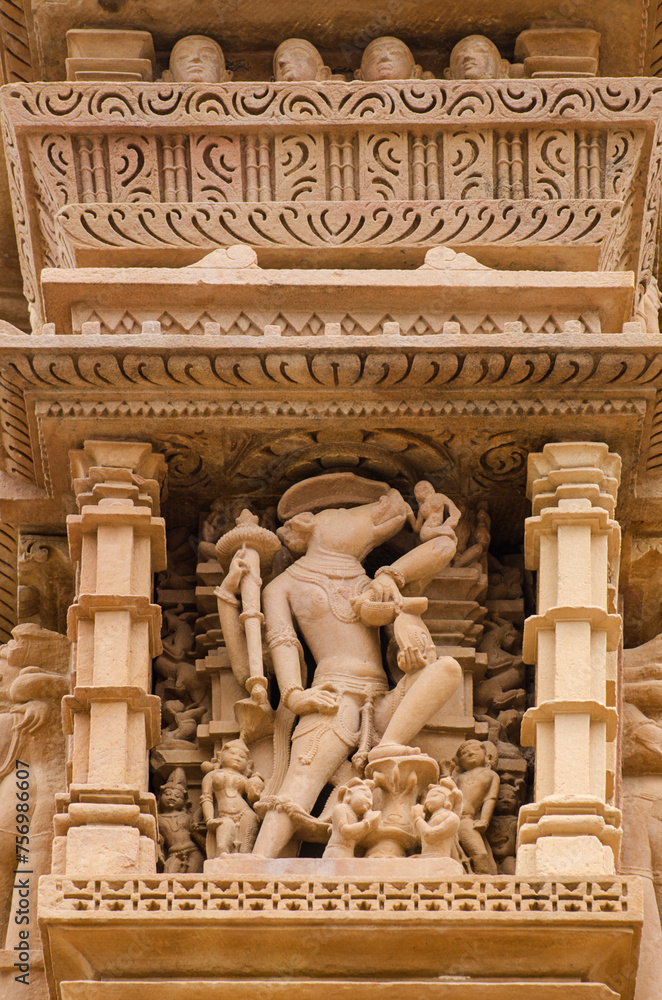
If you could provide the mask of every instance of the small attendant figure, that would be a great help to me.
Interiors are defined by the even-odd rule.
[[[339,790],[339,799],[332,811],[332,833],[323,855],[324,859],[342,859],[354,857],[356,849],[370,832],[376,828],[382,813],[372,810],[374,782],[355,777]]]
[[[471,861],[474,874],[496,874],[497,870],[485,835],[492,817],[500,786],[500,776],[493,770],[498,758],[496,748],[490,741],[481,742],[475,739],[466,741],[458,748],[455,759],[457,766],[454,776],[456,783],[463,795],[463,806],[459,832],[459,842]]]
[[[192,827],[191,804],[189,800],[185,773],[182,768],[175,768],[161,788],[158,799],[159,850],[165,873],[171,874],[202,872],[204,857],[199,845],[193,840]]]
[[[416,517],[412,514],[407,518],[415,532],[419,535],[421,543],[443,535],[453,534],[461,517],[461,512],[455,504],[445,494],[437,493],[431,483],[423,480],[415,485],[414,492],[418,505],[418,513]]]
[[[260,774],[253,772],[249,751],[243,740],[234,740],[227,743],[209,764],[203,765],[204,777],[202,783],[200,800],[204,819],[207,825],[207,857],[212,858],[235,853],[251,853],[259,827],[259,820],[252,807],[259,798],[264,788],[264,781]]]
[[[421,839],[421,854],[425,857],[436,857],[451,858],[459,827],[463,796],[452,778],[446,777],[429,787],[422,804],[415,805],[413,809],[414,825]]]

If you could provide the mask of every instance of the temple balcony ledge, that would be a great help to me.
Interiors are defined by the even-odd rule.
[[[414,991],[433,981],[427,996],[474,1000],[479,995],[491,998],[543,996],[598,1000],[632,997],[642,918],[641,888],[638,878],[607,877],[596,880],[524,880],[506,876],[445,879],[415,876],[415,859],[410,860],[412,875],[402,875],[406,862],[398,862],[396,877],[324,874],[330,863],[304,859],[263,862],[249,857],[226,876],[158,876],[137,879],[117,877],[78,879],[47,876],[40,879],[39,914],[49,979],[56,984],[78,981],[78,992],[53,994],[63,998],[116,996],[94,988],[99,980],[138,988],[134,980],[180,983],[202,976],[212,987],[213,980],[231,980],[240,993],[265,978],[275,987],[289,983],[290,995],[299,997],[298,984],[330,981],[331,996],[344,996],[333,981],[368,983],[376,980]]]

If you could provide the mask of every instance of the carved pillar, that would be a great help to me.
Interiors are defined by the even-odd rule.
[[[529,455],[528,492],[533,504],[533,516],[526,520],[525,541],[527,568],[538,570],[538,614],[525,621],[523,659],[537,665],[536,707],[526,713],[522,727],[522,744],[536,747],[535,802],[521,809],[516,873],[522,876],[602,875],[614,872],[621,838],[620,812],[607,802],[613,793],[614,743],[617,733],[616,690],[616,654],[622,621],[615,611],[621,528],[613,518],[622,460],[603,443],[572,443],[547,444],[541,454]]]
[[[77,598],[69,613],[69,637],[78,644],[74,692],[64,702],[65,726],[72,735],[72,779],[68,795],[62,797],[55,823],[54,872],[75,875],[144,874],[156,872],[156,808],[153,795],[148,792],[148,749],[158,742],[160,731],[160,700],[151,694],[151,659],[160,652],[160,608],[151,603],[154,573],[166,568],[164,521],[158,515],[160,487],[165,475],[165,460],[144,443],[87,441],[83,451],[70,452],[74,488],[80,513],[67,518],[71,555],[77,566]]]

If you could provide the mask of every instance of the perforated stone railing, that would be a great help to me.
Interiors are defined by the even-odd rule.
[[[204,878],[199,876],[173,877],[160,876],[155,878],[79,880],[50,877],[42,883],[40,902],[41,912],[52,916],[68,914],[129,914],[143,912],[217,913],[234,912],[325,913],[331,918],[353,912],[403,912],[511,914],[515,913],[596,914],[628,914],[628,880],[616,878],[567,882],[518,880],[506,877],[465,879],[450,881],[359,878]]]

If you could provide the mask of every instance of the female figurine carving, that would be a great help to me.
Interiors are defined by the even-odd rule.
[[[213,757],[211,763],[202,768],[206,772],[202,782],[200,800],[204,819],[207,825],[207,857],[212,858],[234,853],[251,853],[260,821],[251,807],[261,795],[265,783],[260,775],[253,772],[248,748],[242,740],[233,740],[224,745],[220,753]]]

